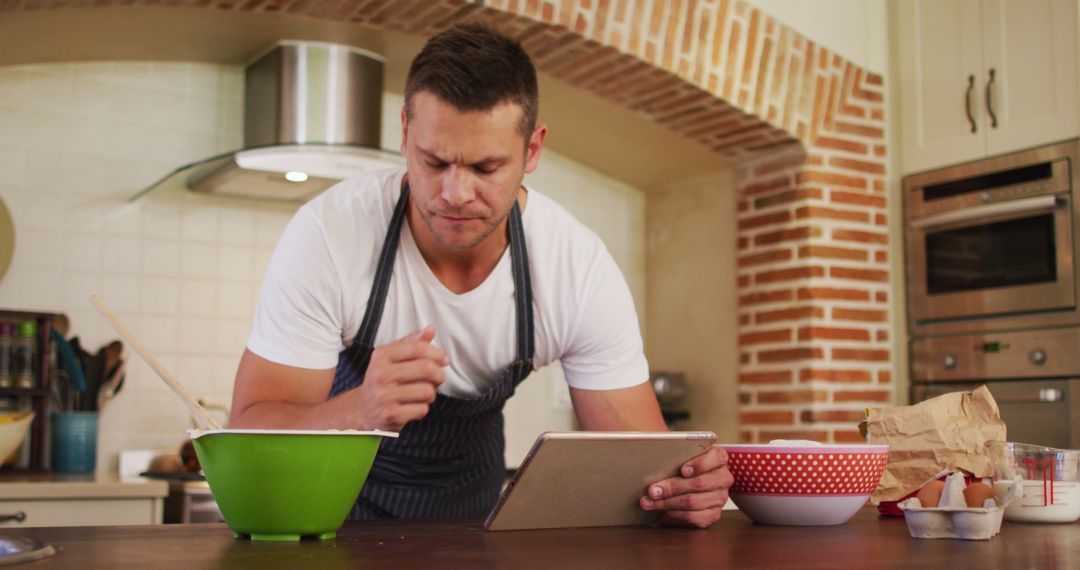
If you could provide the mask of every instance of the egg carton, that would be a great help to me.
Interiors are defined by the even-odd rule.
[[[926,538],[930,539],[949,538],[971,540],[988,540],[1000,532],[1004,512],[1009,503],[1022,495],[1023,487],[1019,479],[1007,482],[1007,485],[995,489],[997,500],[987,499],[983,507],[967,507],[962,493],[966,485],[963,473],[957,472],[946,477],[939,507],[923,507],[919,498],[912,498],[901,502],[897,505],[904,513],[910,535],[915,538]]]

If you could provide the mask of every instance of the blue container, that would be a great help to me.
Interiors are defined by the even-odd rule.
[[[54,472],[77,473],[93,472],[96,466],[98,419],[98,412],[57,412],[51,416],[51,467]]]

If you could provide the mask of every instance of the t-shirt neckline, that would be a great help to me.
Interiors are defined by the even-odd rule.
[[[407,216],[402,224],[400,240],[400,247],[407,258],[406,262],[417,268],[417,272],[422,280],[441,297],[452,303],[460,304],[472,302],[478,298],[483,299],[486,291],[495,286],[495,283],[501,280],[501,276],[511,276],[509,266],[511,259],[509,243],[502,253],[495,267],[481,284],[469,291],[459,294],[454,292],[445,286],[435,275],[420,252],[412,235]],[[535,191],[531,188],[524,186],[529,195],[529,203],[522,214],[523,226],[534,207]]]

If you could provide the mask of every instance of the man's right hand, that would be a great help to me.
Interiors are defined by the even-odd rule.
[[[435,400],[437,389],[445,379],[443,368],[450,363],[445,351],[431,343],[435,335],[434,327],[428,326],[397,340],[374,349],[362,385],[340,396],[354,403],[356,416],[363,418],[363,422],[375,428],[391,431],[399,431],[406,423],[423,418],[428,412],[430,404]]]

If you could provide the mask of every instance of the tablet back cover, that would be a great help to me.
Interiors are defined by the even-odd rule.
[[[637,504],[650,484],[676,475],[685,462],[706,451],[717,440],[713,432],[547,432],[538,438],[519,470],[503,490],[500,500],[485,522],[487,530],[508,530],[633,525],[650,523],[658,514],[644,511]]]

